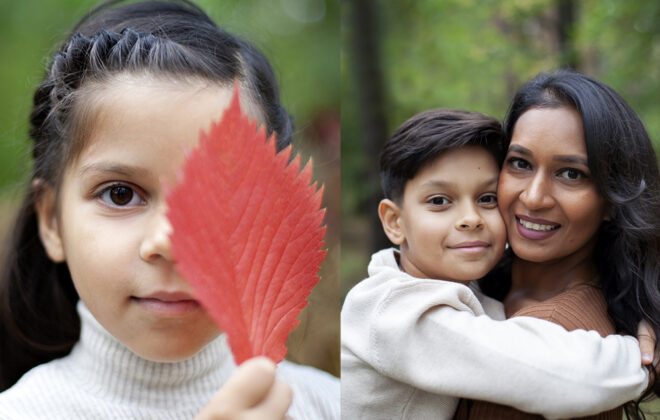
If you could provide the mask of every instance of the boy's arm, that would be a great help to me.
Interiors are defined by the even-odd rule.
[[[647,385],[647,373],[642,367],[637,341],[633,337],[610,336],[603,339],[596,332],[576,331],[570,333],[556,324],[530,317],[518,317],[498,322],[485,315],[473,293],[463,285],[431,280],[404,281],[395,286],[358,290],[347,298],[342,314],[342,342],[381,374],[432,393],[490,401],[553,418],[584,416],[616,407],[638,396]]]

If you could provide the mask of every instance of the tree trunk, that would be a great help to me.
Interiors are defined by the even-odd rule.
[[[370,246],[373,251],[389,246],[389,242],[383,232],[376,210],[382,195],[379,186],[379,155],[387,135],[383,88],[383,78],[380,57],[380,46],[379,42],[382,38],[379,33],[378,22],[374,12],[374,0],[350,0],[351,10],[349,19],[350,25],[350,39],[351,51],[353,55],[354,70],[361,121],[363,149],[368,162],[364,170],[363,182],[370,186],[369,193],[364,202],[370,225]]]
[[[579,70],[579,61],[572,37],[572,32],[575,24],[576,12],[576,4],[574,0],[557,0],[557,5],[558,15],[556,27],[559,51],[560,66]]]

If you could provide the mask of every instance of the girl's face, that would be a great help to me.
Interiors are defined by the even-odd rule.
[[[94,116],[89,137],[78,158],[67,166],[56,200],[51,190],[37,205],[42,239],[50,257],[57,261],[66,261],[78,293],[97,320],[113,335],[138,355],[154,361],[174,361],[190,357],[219,334],[219,330],[193,296],[190,287],[175,270],[170,250],[169,235],[171,228],[166,217],[164,182],[171,185],[187,151],[196,146],[200,130],[208,130],[211,121],[218,120],[233,95],[233,88],[191,81],[176,82],[144,76],[121,75],[93,91]]]
[[[579,253],[586,257],[591,256],[601,222],[607,218],[607,204],[597,191],[590,174],[581,116],[577,111],[569,107],[554,108],[533,108],[523,113],[515,124],[513,135],[501,173],[498,188],[499,206],[507,228],[508,240],[515,254],[521,259],[534,262],[549,262]]]

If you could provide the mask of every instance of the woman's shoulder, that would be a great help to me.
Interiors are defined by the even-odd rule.
[[[572,287],[547,300],[527,306],[517,312],[512,316],[529,316],[547,320],[563,326],[569,331],[574,329],[595,330],[604,336],[615,333],[613,323],[608,314],[607,305],[602,291],[599,287],[587,284],[581,284]]]
[[[329,420],[339,419],[340,415],[340,382],[338,378],[324,371],[308,366],[299,365],[288,361],[283,361],[278,366],[278,378],[284,381],[292,388],[294,397],[291,414],[294,419],[314,419]]]

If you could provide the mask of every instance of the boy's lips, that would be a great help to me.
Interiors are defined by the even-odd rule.
[[[483,251],[491,245],[487,242],[481,241],[465,241],[449,246],[450,249],[452,249],[467,253],[478,253]]]
[[[560,224],[543,219],[533,218],[521,215],[515,215],[517,232],[524,238],[532,240],[542,240],[554,235],[562,225]]]
[[[165,316],[180,316],[185,315],[197,310],[200,306],[198,301],[192,296],[185,292],[172,292],[161,291],[140,297],[132,296],[131,299],[144,309],[149,312]]]

